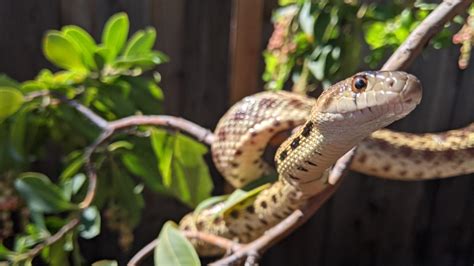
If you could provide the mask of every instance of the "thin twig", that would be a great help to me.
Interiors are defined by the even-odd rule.
[[[37,245],[32,249],[25,253],[20,255],[19,254],[17,259],[15,260],[21,260],[29,258],[33,258],[37,256],[44,248],[55,243],[60,240],[67,234],[73,230],[78,224],[79,226],[80,219],[76,217],[75,217],[62,227],[57,232],[46,239],[41,243]]]

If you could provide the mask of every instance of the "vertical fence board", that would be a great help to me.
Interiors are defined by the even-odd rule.
[[[261,55],[262,18],[263,14],[264,0],[233,0],[232,19],[231,18],[230,51],[231,62],[230,71],[230,102],[234,103],[239,100],[248,95],[254,94],[260,90],[259,85],[259,74],[260,70],[259,63]]]

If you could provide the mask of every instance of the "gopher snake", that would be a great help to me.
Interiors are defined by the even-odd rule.
[[[270,171],[271,167],[261,158],[270,139],[277,133],[300,126],[279,148],[275,156],[276,167],[279,175],[279,180],[250,200],[243,202],[230,212],[222,212],[223,203],[218,203],[199,212],[191,213],[184,217],[180,224],[180,229],[202,231],[218,235],[245,243],[253,240],[292,212],[306,203],[307,199],[319,193],[331,183],[328,179],[329,169],[340,156],[359,143],[357,154],[351,166],[352,170],[392,179],[411,180],[445,177],[474,171],[472,160],[466,160],[467,156],[474,157],[474,126],[441,134],[429,134],[419,135],[379,130],[410,113],[421,100],[421,85],[415,76],[402,72],[369,72],[360,73],[330,87],[316,100],[286,92],[263,92],[245,98],[235,105],[222,117],[215,130],[216,140],[212,146],[213,159],[218,169],[233,186],[240,187]],[[200,255],[216,255],[223,251],[198,241],[192,240]]]

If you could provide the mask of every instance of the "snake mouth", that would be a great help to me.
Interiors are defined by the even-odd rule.
[[[405,85],[402,90],[400,94],[403,103],[408,104],[412,104],[416,105],[420,103],[422,96],[422,87],[420,81],[414,76],[410,74],[407,74],[407,79]]]

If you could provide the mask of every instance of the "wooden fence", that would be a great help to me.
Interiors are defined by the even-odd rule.
[[[106,19],[115,12],[124,11],[130,15],[132,32],[149,24],[157,27],[158,37],[157,47],[171,57],[171,62],[159,68],[163,78],[167,113],[182,116],[211,129],[231,103],[262,88],[260,78],[263,65],[261,53],[271,31],[270,19],[271,11],[276,5],[276,0],[48,0],[37,1],[17,0],[1,0],[0,5],[0,71],[20,80],[31,79],[42,67],[51,67],[42,56],[40,44],[43,33],[48,29],[57,29],[66,24],[77,24],[87,29],[97,38]],[[396,182],[351,173],[332,199],[303,227],[269,251],[262,260],[263,265],[473,265],[474,258],[474,175],[427,182]],[[463,72],[457,68],[458,47],[442,50],[429,50],[421,56],[410,70],[422,80],[425,89],[423,103],[410,116],[392,127],[396,129],[412,132],[437,131],[460,127],[474,121],[474,65]],[[156,236],[163,222],[168,219],[178,220],[187,210],[176,201],[146,193],[147,202],[157,207],[147,207],[141,226],[136,231],[136,240],[132,253]],[[131,254],[122,254],[115,243],[115,235],[106,232],[94,240],[82,242],[82,250],[91,261],[103,258],[118,258],[125,261]],[[222,191],[222,180],[213,168],[218,193]]]

